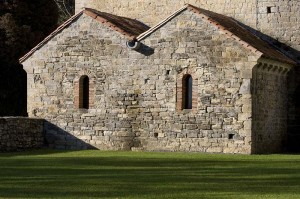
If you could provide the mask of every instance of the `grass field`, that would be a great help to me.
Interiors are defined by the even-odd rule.
[[[0,198],[135,198],[139,199],[148,198],[194,198],[277,198],[287,199],[294,198],[300,198],[300,155],[257,155],[253,156],[186,153],[152,153],[130,152],[72,151],[48,151],[42,150],[23,153],[8,153],[0,154]]]

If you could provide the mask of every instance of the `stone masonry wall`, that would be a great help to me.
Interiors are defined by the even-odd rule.
[[[25,150],[41,148],[44,143],[43,130],[43,126],[44,120],[40,119],[20,118],[4,117],[0,117],[0,152],[9,151],[21,151]]]
[[[300,64],[300,6],[300,0],[213,0],[161,0],[157,1],[151,0],[120,0],[116,1],[100,0],[76,0],[76,8],[77,12],[83,8],[81,7],[91,7],[103,11],[139,19],[152,26],[171,14],[177,9],[181,8],[186,3],[194,4],[193,5],[232,17],[240,21],[254,29],[263,33],[262,37],[279,48],[284,49],[283,52],[294,59]],[[290,90],[289,109],[289,133],[291,134],[290,145],[295,145],[291,148],[299,148],[297,145],[300,139],[299,133],[300,131],[299,123],[300,111],[295,111],[295,96],[298,95],[296,90],[299,84],[297,73],[290,73],[288,79],[290,80],[294,79],[294,81],[289,83]],[[294,139],[296,135],[297,139]]]
[[[179,0],[120,0],[116,1],[108,0],[76,0],[76,9],[77,13],[83,7],[89,7],[97,9],[101,11],[113,13],[119,15],[138,19],[151,26],[156,24],[174,12],[182,7],[187,3],[225,15],[230,16],[263,33],[270,36],[279,41],[300,51],[300,1],[298,0]],[[297,53],[300,62],[299,51]]]
[[[142,146],[148,150],[154,149],[161,150],[176,150],[210,152],[239,153],[250,153],[251,147],[251,136],[248,136],[252,130],[247,125],[251,119],[251,106],[250,85],[248,80],[252,78],[251,71],[256,59],[253,53],[247,50],[234,40],[225,36],[225,35],[215,28],[210,26],[207,22],[201,21],[198,16],[187,13],[181,15],[156,32],[144,41],[146,46],[151,46],[159,52],[170,51],[166,57],[165,54],[157,57],[163,59],[163,65],[170,66],[171,71],[177,75],[177,86],[176,91],[180,90],[180,77],[186,74],[191,74],[194,79],[197,96],[196,99],[197,104],[195,112],[186,110],[176,112],[174,115],[166,113],[162,119],[162,123],[157,124],[153,122],[153,130],[157,132],[158,136],[158,141],[154,138],[141,134],[140,139]],[[165,84],[164,78],[156,80],[159,85]],[[159,109],[156,114],[161,114]],[[166,103],[170,100],[166,99],[164,103]],[[179,101],[178,97],[175,101]]]
[[[287,122],[288,98],[287,75],[290,69],[290,66],[285,66],[284,64],[265,59],[261,59],[258,65],[253,69],[252,92],[253,96],[252,100],[253,106],[253,115],[252,147],[253,153],[276,153],[285,152],[287,148]]]
[[[233,16],[241,21],[246,21],[252,26],[256,26],[256,0],[236,0],[232,1],[224,0],[158,0],[120,0],[116,1],[108,0],[76,0],[76,12],[78,12],[84,7],[88,7],[100,10],[100,11],[107,12],[122,16],[126,16],[131,18],[135,18],[142,21],[151,26],[155,25],[179,9],[183,7],[187,3],[222,14]]]
[[[257,24],[256,29],[267,35],[268,35],[281,42],[297,50],[297,52],[293,52],[293,54],[298,54],[294,57],[297,58],[300,64],[300,36],[299,38],[300,32],[300,0],[287,0],[289,1],[281,0],[258,0],[258,7]]]
[[[44,118],[48,121],[45,130],[48,145],[53,148],[80,149],[95,147],[104,150],[189,151],[210,152],[239,153],[251,154],[251,109],[250,80],[252,76],[252,68],[256,65],[258,57],[235,40],[229,37],[207,22],[189,11],[185,11],[143,41],[141,49],[137,51],[130,50],[126,46],[126,38],[87,16],[82,16],[32,55],[23,64],[28,76],[28,111],[30,116]],[[193,102],[198,108],[191,110],[177,110],[177,96],[181,89],[180,78],[186,74],[190,74],[193,78]],[[94,86],[90,94],[94,101],[89,109],[78,109],[75,103],[75,92],[78,79],[83,75],[87,75]]]

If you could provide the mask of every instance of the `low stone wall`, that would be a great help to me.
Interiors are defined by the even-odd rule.
[[[0,152],[11,151],[21,151],[30,149],[34,149],[41,148],[44,142],[43,133],[43,129],[44,119],[37,119],[17,117],[2,117],[0,120]]]

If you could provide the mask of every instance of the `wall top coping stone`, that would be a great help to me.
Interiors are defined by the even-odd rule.
[[[9,120],[19,120],[17,119],[26,120],[41,120],[41,121],[45,119],[39,118],[33,118],[23,117],[19,117],[15,116],[17,117],[13,116],[6,116],[4,117],[0,117],[0,119]]]

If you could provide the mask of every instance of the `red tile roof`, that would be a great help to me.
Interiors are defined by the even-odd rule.
[[[149,27],[142,23],[134,19],[123,17],[118,16],[88,8],[86,8],[81,12],[75,15],[59,27],[47,37],[40,43],[20,59],[19,61],[22,62],[32,55],[32,54],[65,28],[83,14],[85,14],[91,17],[116,31],[124,35],[130,40],[135,40],[140,41],[144,39],[163,26],[175,17],[184,11],[189,10],[197,14],[204,19],[209,21],[213,25],[224,32],[229,36],[233,38],[247,48],[258,54],[264,57],[290,64],[296,64],[296,62],[288,57],[282,53],[269,43],[265,41],[258,36],[252,31],[246,28],[246,26],[231,18],[226,16],[193,6],[188,4],[184,7],[180,9],[155,26],[149,29]]]
[[[134,40],[137,36],[151,28],[137,20],[118,16],[88,8],[85,8],[84,13],[102,23],[119,32],[128,37],[129,39]]]
[[[248,30],[244,25],[237,21],[232,18],[219,14],[203,9],[190,5],[188,5],[187,8],[195,13],[207,16],[210,21],[221,28],[223,28],[228,31],[234,35],[230,35],[232,36],[236,36],[238,40],[246,42],[247,45],[251,46],[263,54],[263,57],[269,58],[286,63],[295,65],[296,63],[295,61],[285,55],[272,45],[258,36],[252,31]]]
[[[189,10],[199,15],[204,19],[209,21],[213,25],[224,32],[229,36],[230,36],[236,40],[244,46],[254,52],[260,54],[264,57],[290,64],[295,65],[296,63],[295,61],[285,55],[281,52],[275,47],[268,42],[262,39],[253,32],[248,29],[242,24],[232,18],[219,14],[203,9],[188,4],[184,7],[180,9],[147,31],[138,36],[136,40],[141,41],[152,34],[154,32],[159,29],[175,17],[181,14],[184,10]]]
[[[148,26],[134,19],[123,17],[118,16],[103,12],[100,12],[93,9],[85,8],[84,10],[73,16],[68,20],[61,25],[41,42],[26,54],[22,57],[19,59],[20,63],[24,62],[24,61],[51,39],[69,25],[83,14],[85,14],[91,17],[107,26],[112,29],[124,35],[130,40],[135,40],[136,37],[140,34],[148,30],[149,28]]]

